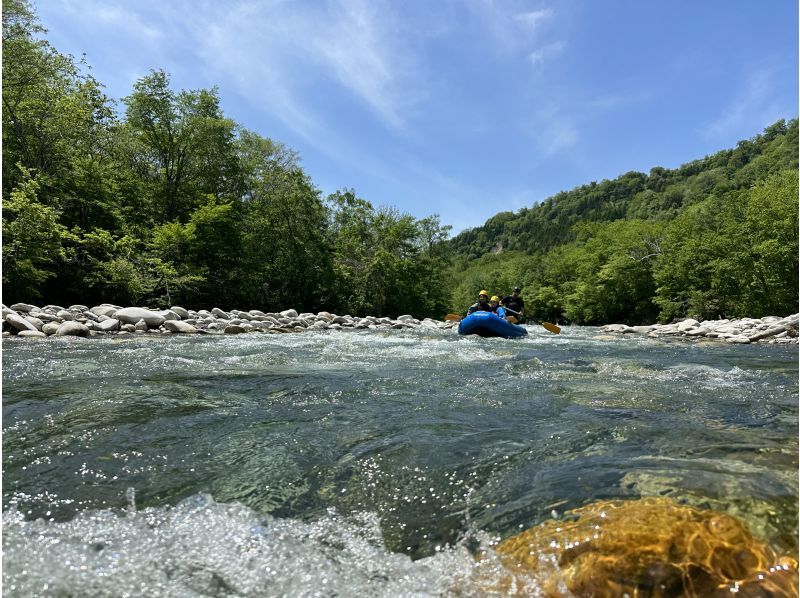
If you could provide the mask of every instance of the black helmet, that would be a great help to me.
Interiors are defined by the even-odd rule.
[[[513,291],[520,292],[521,290],[521,288],[517,286],[513,288]]]

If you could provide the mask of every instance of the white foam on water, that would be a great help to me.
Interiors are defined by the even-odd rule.
[[[219,595],[250,596],[440,596],[458,589],[460,596],[480,595],[469,582],[478,565],[464,546],[443,548],[431,557],[413,561],[407,555],[389,552],[383,544],[377,515],[363,513],[343,518],[331,509],[325,517],[310,523],[261,515],[243,505],[216,503],[209,495],[196,494],[174,507],[157,507],[120,514],[110,511],[83,511],[67,522],[26,521],[22,514],[13,509],[3,513],[3,595],[164,596],[196,596]],[[491,573],[484,563],[482,578]]]

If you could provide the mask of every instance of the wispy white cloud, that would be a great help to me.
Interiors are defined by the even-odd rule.
[[[533,65],[540,65],[549,59],[559,55],[563,51],[566,46],[566,43],[562,41],[547,44],[529,53],[528,58]]]
[[[777,105],[773,98],[775,97],[778,77],[774,68],[759,65],[745,74],[742,88],[729,104],[723,107],[723,112],[715,119],[701,129],[701,134],[707,138],[721,138],[739,135],[744,131],[750,131],[754,122],[764,126],[781,118],[786,112],[785,107]]]
[[[385,126],[401,128],[414,104],[414,94],[405,91],[415,87],[410,81],[414,69],[406,68],[410,54],[403,40],[398,39],[387,25],[391,20],[386,13],[391,7],[358,0],[339,0],[328,4],[297,5],[283,2],[255,5],[244,2],[218,10],[212,19],[206,13],[199,18],[196,40],[201,55],[212,68],[221,73],[233,72],[241,93],[251,93],[254,87],[269,104],[290,128],[308,136],[320,122],[317,112],[320,100],[321,81],[331,82],[369,108]]]
[[[548,9],[544,9],[516,14],[513,17],[514,20],[523,24],[534,30],[539,27],[540,24],[548,19],[552,18],[553,14],[554,14],[552,9],[546,8]]]

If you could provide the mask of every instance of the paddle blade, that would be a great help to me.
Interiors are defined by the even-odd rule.
[[[444,318],[445,321],[460,321],[462,318],[462,316],[458,314],[447,314]]]
[[[519,321],[516,317],[512,316],[507,316],[506,319],[509,322],[513,324],[517,324]]]
[[[555,334],[559,334],[561,331],[560,327],[548,322],[543,322],[542,325],[545,329]]]

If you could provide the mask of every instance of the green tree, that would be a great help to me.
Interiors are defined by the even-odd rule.
[[[65,227],[58,223],[58,213],[52,208],[44,205],[38,201],[37,195],[39,187],[37,182],[25,168],[20,168],[23,177],[16,188],[11,191],[10,196],[4,203],[2,212],[3,234],[3,251],[2,255],[3,273],[3,292],[5,296],[31,300],[41,296],[41,285],[49,278],[53,277],[58,266],[66,257],[61,241],[67,233]]]

